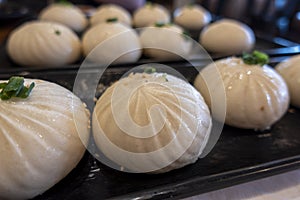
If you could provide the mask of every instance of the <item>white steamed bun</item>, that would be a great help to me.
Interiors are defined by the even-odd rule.
[[[278,64],[276,67],[276,69],[282,76],[286,82],[288,86],[291,98],[291,104],[295,106],[300,107],[300,55],[296,55],[298,56],[294,56],[283,62]]]
[[[152,58],[166,60],[182,59],[188,57],[192,47],[192,42],[188,36],[187,36],[182,28],[176,25],[172,24],[162,24],[158,26],[147,27],[142,30],[140,35],[140,39],[143,49],[143,53],[147,56]]]
[[[141,54],[141,47],[139,39],[137,33],[131,28],[123,24],[116,22],[110,23],[101,23],[93,27],[86,32],[83,36],[82,42],[83,48],[84,53],[88,60],[99,63],[106,64],[110,64],[110,62],[114,61],[114,63],[121,63],[136,62],[140,58]]]
[[[176,169],[195,162],[199,157],[207,143],[210,134],[212,123],[210,113],[207,106],[199,92],[194,89],[190,84],[174,76],[161,73],[145,74],[147,73],[136,73],[120,80],[107,89],[97,102],[93,114],[93,122],[92,124],[95,141],[99,149],[110,159],[131,172],[149,172],[160,173]]]
[[[133,15],[133,22],[134,26],[139,28],[144,27],[146,27],[156,23],[170,23],[171,19],[169,11],[164,7],[162,5],[150,3],[147,3],[142,7],[135,11]]]
[[[67,5],[59,3],[55,3],[57,4],[52,4],[44,8],[39,15],[39,19],[45,21],[51,21],[60,23],[65,25],[77,32],[82,32],[88,25],[88,21],[85,15],[80,9],[75,6],[71,4],[67,4]]]
[[[216,53],[235,54],[244,53],[242,52],[248,51],[252,49],[255,43],[255,36],[251,28],[245,24],[242,23],[235,20],[227,19],[223,19],[209,25],[202,30],[200,34],[199,41],[200,43],[207,51]]]
[[[44,192],[64,178],[78,163],[81,159],[85,151],[84,143],[88,142],[90,121],[89,120],[89,113],[85,106],[78,97],[68,90],[56,84],[45,81],[32,79],[25,79],[25,85],[34,82],[35,86],[32,91],[29,97],[25,99],[17,98],[12,98],[8,100],[0,100],[0,119],[1,123],[0,134],[0,199],[30,199]]]
[[[91,18],[90,17],[90,22],[92,26],[93,26],[97,24],[106,22],[108,19],[117,18],[119,22],[123,23],[126,25],[131,26],[132,22],[132,20],[131,16],[129,12],[123,8],[117,5],[113,4],[105,4],[101,6],[100,6],[95,13],[94,12]]]
[[[211,15],[206,9],[201,6],[197,5],[186,5],[186,6],[176,9],[174,13],[174,22],[179,25],[186,29],[191,30],[199,30],[204,26],[208,24],[211,20]]]
[[[64,25],[52,22],[33,21],[24,24],[18,27],[10,34],[8,39],[6,48],[9,55],[15,62],[21,65],[32,67],[56,67],[65,65],[76,61],[80,57],[81,53],[81,44],[79,39],[77,35],[70,29]]]
[[[251,65],[245,64],[241,58],[231,57],[230,58],[222,59],[210,64],[203,69],[197,77],[194,83],[195,87],[201,92],[205,100],[210,104],[210,95],[203,80],[200,75],[201,73],[210,79],[217,79],[220,75],[223,81],[219,84],[224,84],[227,109],[225,122],[229,125],[241,128],[263,130],[267,129],[284,115],[288,108],[289,104],[289,94],[287,86],[285,82],[279,74],[273,69],[267,65],[262,66],[258,65]],[[224,86],[217,84],[209,88],[213,91],[218,91],[219,88]],[[216,66],[220,74],[209,72]]]

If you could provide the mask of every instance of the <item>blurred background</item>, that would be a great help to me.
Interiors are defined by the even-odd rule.
[[[173,11],[177,8],[190,3],[196,3],[201,5],[210,11],[213,15],[215,20],[219,18],[225,17],[237,19],[251,26],[253,29],[262,31],[267,34],[279,36],[292,40],[296,42],[300,42],[299,32],[300,34],[300,0],[151,0],[151,2],[156,2],[162,4],[172,11]],[[54,0],[0,0],[0,29],[8,25],[12,26],[20,20],[25,18],[37,16],[40,10],[47,5],[54,2]],[[145,0],[70,0],[73,4],[87,5],[96,7],[103,3],[117,3],[125,7],[132,12],[137,8],[141,6],[145,3]],[[1,31],[1,34],[6,34]]]

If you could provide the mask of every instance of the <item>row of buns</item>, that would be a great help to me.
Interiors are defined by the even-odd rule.
[[[115,4],[105,4],[100,6],[92,12],[91,16],[87,18],[83,11],[74,5],[70,4],[65,4],[59,3],[53,4],[45,8],[40,12],[39,19],[46,21],[51,21],[58,22],[64,24],[69,27],[73,30],[77,32],[81,32],[85,30],[89,26],[87,25],[93,26],[99,23],[106,22],[107,19],[112,18],[118,18],[120,22],[124,23],[124,24],[138,28],[144,27],[157,23],[155,22],[166,23],[171,23],[171,16],[169,11],[163,6],[159,4],[153,3],[148,2],[147,4],[140,8],[135,11],[132,15],[125,9]],[[210,22],[212,18],[209,12],[202,7],[198,5],[189,5],[177,9],[174,13],[174,22],[179,25],[189,30],[200,30],[204,26]]]
[[[100,64],[109,62],[120,63],[137,62],[143,53],[150,58],[168,60],[175,60],[181,58],[189,59],[189,55],[192,54],[192,40],[186,33],[185,29],[178,25],[169,23],[168,20],[163,20],[149,17],[157,16],[148,14],[149,22],[144,28],[134,29],[129,26],[125,19],[130,19],[123,8],[110,4],[101,6],[96,13],[90,19],[92,26],[82,33],[81,39],[73,30],[79,31],[77,26],[87,27],[87,21],[77,19],[78,16],[85,17],[75,5],[68,5],[54,4],[42,11],[40,20],[28,22],[16,28],[10,35],[7,42],[7,52],[11,59],[19,65],[35,67],[39,66],[52,67],[58,67],[74,63],[83,57]],[[255,37],[253,32],[250,27],[240,22],[233,20],[225,19],[213,23],[204,28],[199,37],[200,44],[209,52],[236,54],[251,50],[255,44]],[[161,7],[155,4],[147,5],[136,12],[145,10],[152,11]],[[183,10],[188,9],[192,11],[199,6],[189,7],[184,7]],[[52,15],[48,14],[47,9],[54,10]],[[63,13],[61,9],[67,9]],[[149,6],[154,8],[149,10]],[[89,54],[94,50],[92,55]]]

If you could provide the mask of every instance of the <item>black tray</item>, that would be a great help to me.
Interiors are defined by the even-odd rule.
[[[299,133],[300,127],[300,110],[296,108],[291,107],[285,116],[268,131],[262,132],[256,132],[252,130],[246,130],[225,126],[223,130],[220,138],[213,150],[204,158],[199,160],[194,164],[185,167],[168,173],[156,175],[123,173],[112,169],[102,164],[95,159],[87,152],[77,167],[64,179],[44,194],[35,198],[35,200],[55,200],[59,199],[86,200],[94,200],[112,198],[133,199],[155,199],[180,198],[202,193],[253,180],[283,172],[298,168],[300,167],[300,137]],[[44,79],[58,83],[71,90],[78,70],[70,69],[62,69],[60,70],[37,71],[21,72],[20,74],[32,78],[39,78]],[[122,75],[130,69],[130,66],[118,68],[113,67],[106,70],[100,81],[103,85],[108,85],[112,82],[119,79]],[[177,65],[170,65],[182,74],[190,81],[193,81],[197,74],[197,70],[190,66],[181,65],[177,63]],[[0,79],[7,79],[13,73],[1,73]],[[86,69],[88,73],[96,73],[95,69]]]

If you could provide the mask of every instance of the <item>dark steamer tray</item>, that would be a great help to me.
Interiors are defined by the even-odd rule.
[[[102,164],[95,159],[87,152],[77,167],[64,179],[44,194],[35,198],[35,200],[55,200],[59,199],[70,200],[95,200],[111,198],[132,199],[165,199],[172,198],[176,199],[190,196],[261,178],[272,175],[299,168],[300,166],[300,110],[296,108],[291,107],[285,116],[268,131],[262,132],[256,132],[252,130],[246,130],[225,126],[219,140],[211,152],[204,158],[199,160],[194,164],[185,167],[168,173],[156,175],[123,173],[110,168]],[[50,70],[45,73],[45,71],[35,71],[22,73],[25,77],[46,79],[60,84],[71,90],[76,76],[77,70],[71,69],[63,69],[59,71]],[[105,72],[100,81],[106,86],[118,79],[131,68],[128,66],[120,68],[108,68]],[[192,82],[197,74],[196,69],[190,66],[185,66],[175,65],[174,68]],[[8,79],[12,74],[10,73],[1,73],[0,79]],[[87,73],[96,73],[95,69],[87,69]]]

